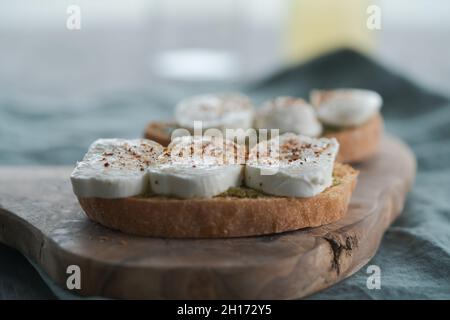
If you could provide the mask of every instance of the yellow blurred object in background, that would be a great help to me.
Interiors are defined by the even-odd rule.
[[[366,22],[369,16],[367,13],[367,7],[377,2],[367,0],[291,0],[288,16],[288,21],[286,35],[286,52],[288,63],[297,62],[306,60],[323,53],[342,47],[353,48],[363,52],[371,52],[375,47],[375,36],[374,31],[367,29]]]

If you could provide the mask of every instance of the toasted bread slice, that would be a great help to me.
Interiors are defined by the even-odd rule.
[[[362,125],[356,127],[337,130],[338,131],[325,131],[323,135],[328,138],[335,137],[338,141],[340,145],[336,161],[346,163],[358,163],[366,160],[373,156],[377,152],[379,144],[383,131],[383,120],[381,114],[378,113]]]
[[[355,127],[343,129],[332,129],[325,130],[323,136],[330,138],[331,137],[335,137],[338,141],[340,145],[337,161],[344,163],[358,163],[366,160],[375,154],[377,151],[380,139],[383,132],[383,120],[381,114],[378,113],[363,125]],[[172,131],[178,127],[174,122],[152,122],[147,127],[145,134],[145,138],[156,141],[166,147],[170,143]]]
[[[251,190],[248,194],[244,188],[240,192],[234,192],[207,199],[178,199],[158,196],[142,197],[134,197],[118,199],[79,198],[80,204],[87,215],[93,220],[105,226],[135,235],[174,238],[207,238],[248,236],[269,234],[295,230],[307,227],[315,227],[333,222],[342,218],[346,213],[352,192],[356,184],[358,172],[349,166],[336,163],[334,171],[334,181],[333,185],[320,194],[310,198],[297,198],[277,197],[261,194]]]
[[[168,146],[171,141],[171,135],[174,130],[179,127],[173,122],[152,122],[148,124],[148,125],[145,131],[144,136],[146,138],[157,142],[164,146]]]

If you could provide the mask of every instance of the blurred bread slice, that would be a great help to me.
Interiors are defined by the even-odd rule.
[[[350,128],[339,129],[338,131],[325,131],[323,136],[330,138],[335,137],[338,141],[340,145],[336,161],[346,163],[358,163],[367,160],[371,157],[376,154],[383,131],[383,120],[381,114],[377,113],[375,116],[362,125]]]
[[[159,143],[164,147],[168,146],[171,140],[171,135],[174,130],[179,126],[174,122],[159,122],[155,121],[148,124],[144,134],[144,137]]]
[[[335,137],[338,141],[340,145],[337,161],[344,163],[357,163],[362,162],[370,158],[377,152],[380,140],[383,133],[383,120],[381,114],[377,114],[361,126],[336,130],[326,130],[323,135],[328,138]],[[166,147],[170,142],[171,132],[178,127],[174,122],[151,122],[147,127],[145,133],[145,138],[155,141]]]

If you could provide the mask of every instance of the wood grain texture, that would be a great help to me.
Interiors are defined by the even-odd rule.
[[[267,236],[227,239],[169,239],[136,237],[110,230],[92,222],[82,213],[76,198],[72,193],[69,179],[70,167],[0,167],[0,241],[17,249],[37,264],[58,284],[65,287],[67,266],[73,264],[79,265],[82,271],[81,289],[77,293],[84,296],[100,296],[114,298],[189,298],[286,299],[303,297],[327,287],[352,274],[366,264],[375,253],[385,230],[402,210],[406,194],[413,182],[415,173],[415,163],[414,156],[405,145],[398,140],[389,137],[382,140],[379,153],[369,161],[357,167],[361,171],[357,187],[351,201],[349,211],[343,219],[325,226]]]

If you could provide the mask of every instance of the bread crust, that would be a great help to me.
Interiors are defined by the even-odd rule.
[[[210,199],[178,199],[163,197],[134,197],[118,199],[79,198],[79,202],[89,218],[107,227],[135,235],[172,238],[208,238],[249,236],[269,234],[295,230],[307,227],[315,227],[333,222],[342,218],[346,213],[351,196],[356,184],[358,171],[349,166],[337,163],[333,174],[339,183],[327,189],[319,195],[309,198],[295,198],[264,196],[257,198],[217,197]]]
[[[334,137],[337,139],[340,145],[337,157],[337,161],[345,163],[357,163],[362,162],[370,158],[377,152],[380,140],[383,133],[383,119],[380,113],[377,114],[361,126],[340,130],[335,132],[325,133],[324,136],[329,138]]]
[[[364,124],[356,127],[344,129],[334,132],[325,133],[323,136],[328,138],[335,137],[338,141],[340,145],[339,152],[337,156],[337,161],[344,163],[357,163],[362,162],[370,158],[377,152],[382,133],[383,133],[383,120],[381,114],[378,113]],[[171,122],[151,122],[147,127],[145,134],[145,138],[156,141],[166,147],[170,142],[170,134],[171,128],[176,128],[176,124]]]
[[[144,138],[152,140],[159,143],[164,147],[168,146],[171,141],[171,131],[178,126],[172,122],[150,122],[147,126],[144,134]]]

